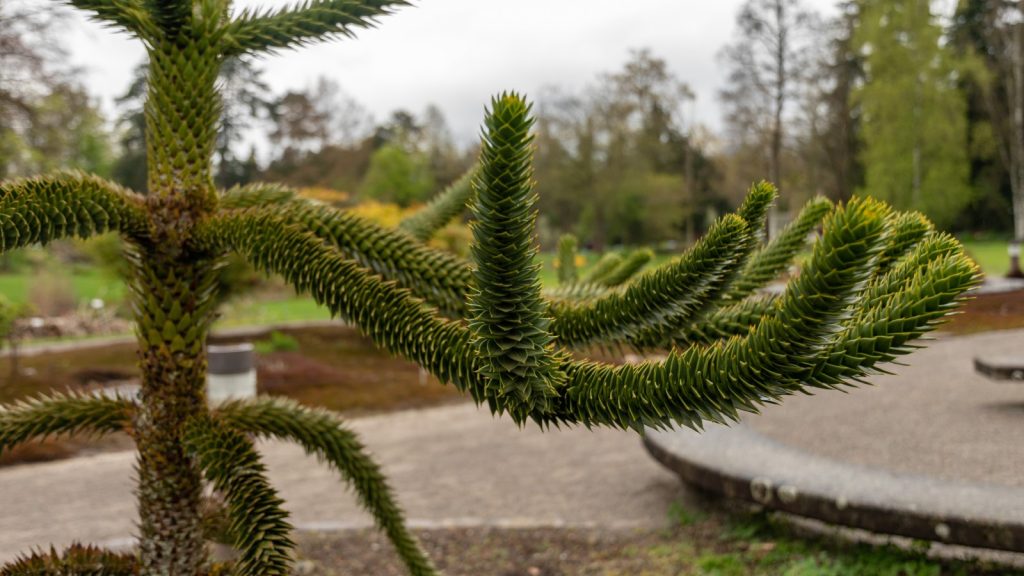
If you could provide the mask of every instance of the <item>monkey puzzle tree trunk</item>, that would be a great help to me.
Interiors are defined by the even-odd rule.
[[[149,202],[151,242],[136,247],[133,284],[142,385],[135,434],[138,447],[138,505],[140,517],[140,559],[144,574],[167,576],[198,574],[206,558],[200,523],[201,475],[197,464],[185,453],[182,437],[186,421],[205,412],[206,359],[204,345],[214,302],[214,261],[207,255],[191,253],[187,247],[194,225],[215,207],[216,194],[212,178],[211,163],[219,106],[215,85],[220,59],[206,41],[196,41],[183,32],[149,48],[150,74],[146,106]]]
[[[142,407],[138,415],[135,432],[138,449],[140,548],[142,564],[148,574],[195,575],[206,558],[200,523],[201,477],[196,464],[185,454],[181,440],[185,423],[205,410],[204,390],[206,359],[203,348],[209,291],[202,289],[213,285],[213,275],[207,262],[190,263],[166,259],[137,267],[136,287],[143,296],[137,296],[136,319],[138,325],[140,366],[143,375],[140,396]]]

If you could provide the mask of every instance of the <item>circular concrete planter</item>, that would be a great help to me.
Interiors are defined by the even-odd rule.
[[[674,472],[685,482],[704,490],[734,499],[760,504],[766,508],[843,526],[879,533],[965,546],[1020,552],[1024,552],[1024,489],[946,481],[919,475],[901,474],[834,461],[792,448],[765,437],[743,425],[730,426],[710,425],[701,434],[690,430],[648,431],[643,442],[655,459]]]

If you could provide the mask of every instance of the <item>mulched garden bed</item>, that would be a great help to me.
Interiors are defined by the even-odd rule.
[[[922,554],[889,547],[877,547],[820,537],[801,538],[783,524],[770,522],[764,516],[713,511],[692,515],[683,514],[678,524],[662,530],[626,530],[563,528],[517,529],[477,528],[436,529],[416,531],[424,547],[446,576],[745,576],[749,575],[832,576],[979,576],[1022,574],[1018,571],[979,563],[947,562],[928,559]],[[371,575],[378,576],[407,576],[385,537],[372,529],[334,533],[299,533],[298,540],[300,555],[296,573],[311,576]]]

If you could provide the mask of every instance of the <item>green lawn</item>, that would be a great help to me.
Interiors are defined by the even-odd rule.
[[[125,286],[119,279],[112,277],[96,268],[88,268],[65,274],[60,273],[35,275],[30,273],[0,274],[0,293],[16,304],[23,304],[30,301],[30,293],[34,290],[51,289],[53,284],[68,284],[75,299],[80,303],[87,302],[94,298],[100,298],[107,302],[120,302],[125,296]]]
[[[100,298],[112,305],[119,304],[125,298],[126,288],[120,280],[94,268],[77,268],[73,272],[38,275],[29,273],[0,274],[0,293],[15,303],[30,302],[33,291],[53,290],[55,285],[66,284],[81,306],[94,298]],[[276,324],[282,322],[330,319],[329,313],[307,297],[286,294],[269,294],[259,297],[248,296],[226,306],[217,325],[223,327]],[[964,239],[963,243],[966,249],[988,275],[1002,276],[1008,269],[1007,240],[982,240]],[[541,281],[546,289],[558,286],[555,264],[556,253],[546,252],[540,256],[542,262]],[[592,252],[582,252],[580,274],[585,274],[601,256]],[[646,269],[663,264],[674,256],[670,254],[658,254]]]
[[[330,313],[324,308],[319,306],[309,297],[292,296],[288,297],[269,299],[262,299],[246,298],[233,303],[229,303],[222,311],[222,317],[216,322],[215,327],[230,327],[272,325],[290,322],[325,320],[330,319]]]
[[[985,274],[991,276],[1002,276],[1007,273],[1009,265],[1008,244],[1008,240],[979,240],[963,239],[962,242],[967,252],[979,265]]]
[[[58,272],[46,274],[35,274],[27,272],[0,275],[0,293],[18,305],[33,301],[32,292],[59,289],[68,286],[73,297],[81,306],[94,298],[101,298],[110,305],[120,304],[128,292],[122,281],[96,268],[79,268],[71,272]],[[266,294],[258,297],[245,296],[226,306],[217,325],[223,327],[276,324],[282,322],[330,319],[330,314],[310,298],[284,294]],[[556,270],[553,263],[556,257],[554,253],[544,253],[540,256],[543,264],[541,279],[544,286],[550,288],[558,286]],[[596,253],[585,253],[580,255],[584,263],[579,269],[582,275],[600,258]],[[672,255],[658,255],[646,268],[650,268],[668,260]]]

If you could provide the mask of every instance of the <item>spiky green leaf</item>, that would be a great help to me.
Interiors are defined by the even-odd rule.
[[[60,238],[73,237],[84,238],[109,231],[117,231],[129,237],[142,238],[147,234],[147,222],[141,198],[114,184],[98,177],[78,172],[63,172],[50,176],[21,179],[0,183],[0,252],[37,243],[46,243]]]
[[[493,411],[509,413],[516,422],[522,422],[529,414],[548,411],[549,400],[564,377],[557,367],[546,307],[541,297],[539,251],[535,230],[537,196],[532,183],[530,106],[517,94],[507,93],[493,99],[485,121],[486,129],[482,138],[481,169],[474,183],[475,194],[472,255],[475,287],[470,296],[469,327]]]
[[[48,552],[34,552],[23,556],[12,562],[0,567],[0,576],[135,576],[139,574],[136,559],[132,554],[116,553],[85,545],[75,544],[60,552],[51,546]]]
[[[218,408],[218,416],[235,429],[257,436],[295,442],[302,446],[308,454],[313,454],[339,471],[354,489],[363,507],[372,514],[379,528],[386,533],[411,574],[415,576],[429,576],[437,573],[415,538],[405,526],[404,518],[379,467],[370,457],[356,435],[345,427],[339,417],[322,409],[307,408],[289,400],[262,398],[251,401],[225,403]]]
[[[831,209],[832,205],[827,199],[819,197],[808,202],[801,210],[797,217],[771,240],[768,244],[753,254],[728,290],[729,300],[740,301],[778,277],[791,263],[796,254],[807,245],[807,237]]]
[[[133,401],[123,398],[113,398],[73,393],[64,393],[56,393],[18,401],[12,404],[0,407],[0,453],[28,441],[45,439],[52,436],[76,434],[80,433],[98,435],[128,430],[137,407]]]
[[[195,458],[206,477],[216,489],[222,493],[228,508],[230,521],[229,532],[239,553],[234,572],[240,576],[284,576],[289,574],[293,563],[291,552],[295,547],[290,535],[292,528],[287,520],[288,514],[282,508],[283,502],[266,479],[266,470],[250,440],[241,433],[210,417],[193,418],[185,428],[182,439],[187,450]]]
[[[263,12],[244,9],[227,27],[224,40],[226,44],[225,53],[230,56],[251,52],[268,52],[288,48],[294,48],[319,40],[337,36],[351,37],[360,29],[374,27],[378,18],[392,13],[396,8],[408,5],[404,0],[308,0],[293,7]]]

